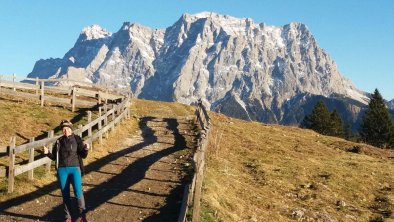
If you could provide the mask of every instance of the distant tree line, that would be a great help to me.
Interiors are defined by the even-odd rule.
[[[387,109],[383,98],[377,89],[376,89],[372,96],[367,109],[363,117],[361,125],[358,132],[361,141],[381,148],[394,148],[394,124]],[[326,135],[340,137],[348,139],[352,136],[349,135],[352,134],[351,129],[349,129],[349,125],[344,125],[342,120],[335,108],[332,112],[328,110],[323,101],[318,101],[314,107],[310,115],[306,115],[300,127],[311,129],[321,134]]]

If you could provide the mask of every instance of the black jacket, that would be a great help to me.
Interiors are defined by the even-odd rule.
[[[56,168],[60,167],[77,166],[81,167],[81,173],[84,174],[84,168],[82,158],[87,158],[88,151],[84,149],[84,145],[82,139],[77,135],[73,134],[69,136],[63,136],[58,139],[54,145],[51,153],[48,153],[48,157],[56,161]]]

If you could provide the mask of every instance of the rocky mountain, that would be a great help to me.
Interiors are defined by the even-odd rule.
[[[388,103],[388,108],[394,110],[394,99],[390,101]]]
[[[125,22],[117,33],[111,33],[96,25],[83,29],[73,48],[61,59],[38,60],[28,77],[55,78],[68,78],[120,88],[128,88],[139,98],[169,101],[177,101],[192,105],[199,97],[212,110],[243,119],[286,124],[296,124],[310,111],[311,103],[316,98],[326,98],[329,107],[343,108],[343,116],[351,115],[351,122],[356,122],[361,109],[368,101],[366,94],[358,89],[338,71],[335,63],[325,51],[319,47],[316,40],[306,26],[300,23],[291,23],[280,27],[270,26],[263,23],[254,23],[252,19],[246,18],[241,19],[209,12],[205,12],[194,15],[185,14],[173,25],[165,29],[155,29]]]

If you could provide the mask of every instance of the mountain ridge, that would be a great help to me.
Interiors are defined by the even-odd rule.
[[[165,29],[154,29],[134,23],[125,22],[116,33],[110,33],[96,24],[83,29],[73,48],[68,51],[62,59],[38,61],[29,77],[42,76],[56,78],[69,78],[121,88],[129,88],[138,98],[180,102],[193,105],[200,97],[210,109],[224,113],[239,113],[235,117],[254,120],[288,124],[284,119],[287,114],[283,111],[289,101],[304,93],[330,98],[338,94],[366,105],[368,100],[367,95],[358,89],[347,79],[339,73],[335,63],[325,51],[319,47],[316,40],[305,24],[293,23],[278,27],[254,22],[249,18],[238,18],[211,12],[203,12],[193,15],[185,13],[171,26]]]

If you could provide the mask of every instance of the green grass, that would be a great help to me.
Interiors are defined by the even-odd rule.
[[[216,214],[214,210],[207,205],[203,203],[202,202],[201,209],[202,214],[201,217],[201,221],[206,222],[215,222],[217,221],[215,217],[215,213]]]

